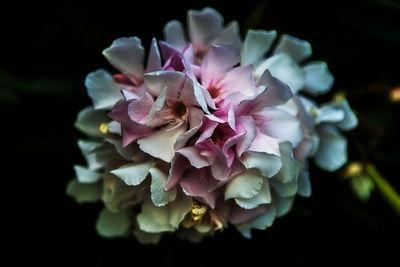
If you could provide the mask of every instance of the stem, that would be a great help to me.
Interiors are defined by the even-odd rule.
[[[368,164],[366,168],[367,171],[370,176],[381,193],[397,214],[399,217],[400,215],[400,197],[399,195],[392,186],[377,170],[372,164]]]

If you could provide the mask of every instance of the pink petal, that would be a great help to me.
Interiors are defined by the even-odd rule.
[[[232,202],[232,207],[230,211],[229,218],[229,222],[233,224],[240,224],[248,221],[263,213],[267,210],[267,205],[260,205],[257,207],[253,209],[244,209],[240,207],[235,203]]]
[[[217,191],[212,191],[215,187],[218,181],[213,178],[209,170],[210,169],[200,169],[200,170],[192,168],[186,173],[180,182],[180,185],[186,194],[190,196],[196,197],[200,197],[214,210],[217,196]]]
[[[156,39],[154,38],[153,37],[152,42],[150,48],[147,64],[146,72],[150,72],[158,70],[161,70],[161,58],[160,53],[158,48]]]
[[[267,85],[265,90],[250,99],[242,101],[236,110],[235,110],[237,114],[251,114],[261,110],[267,107],[270,107],[286,103],[290,99],[293,97],[290,88],[285,84],[279,80],[275,78],[267,71],[267,79],[266,83]]]
[[[275,138],[271,137],[260,132],[260,130],[256,129],[256,135],[253,142],[249,148],[247,149],[250,151],[260,152],[264,152],[269,154],[273,154],[279,156],[280,156],[279,145],[279,140]]]
[[[186,147],[179,149],[179,150],[175,152],[178,153],[187,158],[192,166],[196,168],[202,168],[208,166],[209,166],[209,164],[206,159],[206,158],[201,155],[199,150],[195,147],[191,146],[190,147]]]
[[[233,47],[229,46],[210,46],[210,47],[202,62],[201,67],[201,82],[204,87],[207,88],[212,86],[220,80],[222,76],[236,65],[240,60],[240,54],[239,50]]]

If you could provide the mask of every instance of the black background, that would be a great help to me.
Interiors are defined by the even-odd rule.
[[[102,204],[77,204],[65,194],[66,185],[74,175],[72,165],[85,163],[76,145],[76,139],[84,137],[72,127],[79,109],[91,104],[83,84],[86,74],[99,68],[113,70],[100,53],[115,39],[124,36],[139,36],[147,48],[153,36],[161,40],[163,27],[168,20],[177,19],[185,24],[187,10],[210,6],[216,8],[225,18],[225,22],[238,20],[243,35],[247,28],[273,29],[310,41],[313,47],[313,60],[326,60],[335,78],[335,85],[331,93],[316,100],[327,101],[338,91],[345,92],[360,121],[359,128],[345,135],[349,138],[349,160],[371,161],[399,192],[398,170],[400,146],[398,124],[399,104],[390,102],[388,97],[389,89],[400,85],[399,68],[400,27],[397,23],[400,16],[400,4],[393,1],[301,1],[273,0],[268,1],[187,1],[183,4],[172,1],[126,1],[71,3],[17,3],[2,9],[1,23],[0,94],[2,121],[2,200],[1,205],[5,251],[14,264],[22,260],[32,263],[69,264],[89,264],[93,266],[136,266],[141,262],[147,266],[203,266],[219,264],[229,266],[242,262],[248,266],[255,264],[270,266],[274,264],[318,264],[322,266],[333,264],[377,262],[383,264],[398,259],[400,235],[399,219],[378,192],[374,192],[369,202],[363,203],[353,195],[348,182],[340,180],[340,172],[328,173],[311,164],[312,197],[308,199],[297,198],[293,211],[288,215],[275,221],[274,225],[266,231],[254,231],[253,240],[246,240],[233,229],[228,229],[199,244],[190,244],[167,235],[158,246],[141,245],[133,238],[104,240],[95,233],[94,225]]]

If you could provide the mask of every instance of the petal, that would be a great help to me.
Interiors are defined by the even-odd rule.
[[[82,140],[78,140],[78,146],[86,160],[88,167],[88,169],[93,170],[97,170],[103,168],[109,161],[112,156],[115,152],[113,148],[107,144],[98,142]]]
[[[251,64],[255,65],[261,60],[263,56],[270,48],[272,44],[276,38],[277,34],[275,30],[270,31],[260,30],[248,30],[242,49],[241,64],[242,66],[246,66]]]
[[[204,58],[201,65],[201,81],[202,85],[206,88],[213,85],[213,83],[217,82],[222,76],[224,74],[231,69],[239,62],[240,58],[240,51],[234,47],[228,46],[216,46],[212,45],[209,49]]]
[[[319,167],[328,171],[334,171],[338,169],[342,166],[347,162],[347,141],[345,137],[340,134],[336,127],[329,125],[324,125],[317,128],[320,136],[320,141],[318,150],[314,158],[315,162]]]
[[[85,85],[87,89],[89,97],[92,99],[93,103],[94,109],[111,109],[117,102],[123,98],[118,85],[114,80],[111,74],[104,70],[100,69],[98,71],[92,72],[88,74],[85,80]]]
[[[278,79],[274,77],[267,70],[264,74],[265,79],[266,87],[263,91],[247,100],[242,101],[239,105],[235,110],[236,115],[247,114],[251,115],[256,112],[264,109],[270,107],[283,104],[293,97],[293,95],[289,87]]]
[[[154,38],[153,37],[151,44],[147,63],[146,72],[151,72],[159,70],[161,70],[162,66],[161,65],[161,58],[159,50],[157,44],[157,40]]]
[[[266,204],[271,203],[271,194],[268,180],[264,180],[263,184],[260,190],[254,197],[250,198],[235,198],[235,202],[240,206],[245,209],[253,209],[257,207],[262,204]]]
[[[312,52],[312,49],[310,44],[308,41],[302,40],[292,36],[286,34],[282,34],[274,50],[274,54],[281,53],[285,53],[292,57],[296,62],[299,62],[311,56]]]
[[[220,35],[223,29],[223,17],[215,10],[211,8],[205,8],[200,11],[190,10],[187,17],[188,23],[189,35],[191,40],[194,44],[202,49],[206,48],[209,43],[215,38]]]
[[[238,23],[235,21],[231,22],[227,26],[217,38],[212,41],[213,46],[214,45],[229,45],[235,47],[239,49],[241,48],[241,44],[240,31]]]
[[[274,108],[267,108],[255,114],[255,118],[257,126],[260,130],[263,133],[270,136],[284,141],[288,141],[292,143],[293,147],[297,146],[303,138],[303,132],[301,126],[300,120],[295,116],[293,116],[285,111]]]
[[[180,185],[186,195],[194,197],[200,197],[214,210],[217,196],[216,191],[212,191],[217,185],[219,181],[213,178],[211,174],[209,168],[208,171],[204,169],[203,170],[193,169],[193,168],[186,172],[184,176],[180,182]]]
[[[144,192],[148,191],[148,183],[143,183],[137,186],[129,186],[125,184],[125,182],[120,179],[112,174],[108,173],[108,174],[103,175],[104,182],[104,186],[102,200],[108,210],[115,212],[132,208],[133,206],[143,202],[145,196]]]
[[[139,243],[144,244],[152,244],[157,245],[161,239],[162,238],[162,234],[160,233],[147,233],[138,229],[134,229],[133,232],[133,234],[139,242]]]
[[[282,167],[276,177],[276,179],[283,183],[287,183],[294,180],[296,178],[297,178],[298,173],[296,167],[296,163],[293,156],[293,151],[292,146],[290,142],[281,142],[279,145],[280,152],[281,156]]]
[[[165,25],[164,30],[164,35],[166,42],[170,44],[175,48],[180,51],[183,51],[186,45],[186,41],[184,35],[184,29],[181,23],[180,22],[176,20],[172,20]]]
[[[310,197],[312,192],[310,179],[309,177],[309,173],[306,171],[302,171],[299,173],[298,182],[298,194],[303,197]]]
[[[99,215],[99,217],[96,223],[96,229],[99,235],[103,237],[109,238],[126,236],[127,235],[131,225],[131,222],[127,212],[125,211],[115,212],[111,212],[107,209],[103,209]]]
[[[83,166],[75,165],[74,164],[74,169],[77,180],[81,183],[87,183],[89,184],[98,182],[101,178],[101,174],[97,172],[91,170]]]
[[[154,102],[153,98],[150,94],[146,93],[138,99],[130,102],[128,105],[127,110],[128,115],[131,120],[135,122],[140,124],[144,124],[150,111],[152,107]]]
[[[231,172],[231,168],[228,167],[227,160],[222,150],[217,146],[210,140],[205,140],[195,145],[201,150],[201,155],[205,157],[210,164],[211,166],[212,173],[215,179],[222,180],[226,179],[230,176]]]
[[[357,125],[358,124],[358,120],[356,116],[352,110],[347,100],[342,100],[322,105],[322,106],[320,110],[321,114],[326,109],[330,110],[332,109],[338,111],[342,111],[343,115],[340,120],[338,119],[335,121],[330,121],[335,123],[340,129],[345,130],[350,130],[354,129]]]
[[[318,110],[318,114],[315,120],[315,123],[318,124],[325,122],[335,123],[338,122],[342,121],[344,119],[345,115],[343,110],[338,109],[336,105],[332,105],[328,104],[323,106]]]
[[[111,65],[112,65],[123,73],[132,75],[136,76],[140,76],[143,72],[144,53],[144,49],[139,38],[135,37],[124,37],[115,40],[110,47],[104,50],[103,54],[107,59]]]
[[[92,184],[83,184],[74,179],[69,182],[67,186],[66,193],[69,196],[73,197],[78,203],[95,202],[100,201],[101,199],[102,194],[103,190],[103,186],[101,182],[96,183]]]
[[[177,140],[179,136],[185,132],[187,127],[186,123],[185,123],[178,127],[167,126],[159,130],[155,131],[149,135],[138,140],[137,141],[141,150],[146,153],[156,158],[159,158],[167,162],[171,162],[172,158],[174,157],[175,153],[174,145]]]
[[[256,135],[253,142],[249,148],[248,150],[250,151],[268,153],[266,154],[271,154],[275,155],[280,156],[279,147],[279,140],[277,139],[261,133],[257,128],[256,130]]]
[[[173,226],[169,224],[169,206],[159,207],[154,206],[151,201],[145,201],[142,205],[141,212],[137,215],[137,220],[140,230],[149,233],[158,233],[170,231],[174,230]]]
[[[167,175],[157,168],[153,167],[149,169],[152,179],[150,190],[151,192],[151,198],[155,206],[164,206],[168,203],[176,199],[177,192],[175,189],[167,192],[163,190],[166,184],[167,180]]]
[[[249,97],[256,95],[257,91],[255,86],[253,74],[253,66],[246,66],[244,67],[240,66],[233,69],[226,73],[226,74],[218,84],[221,88],[219,91],[219,96],[217,97],[224,99],[229,95],[233,93],[239,93],[242,95],[242,99],[237,97],[227,102],[234,104],[237,104]]]
[[[186,195],[182,193],[178,193],[176,200],[172,202],[168,205],[169,209],[169,224],[173,226],[176,230],[179,226],[179,225],[186,215],[187,213],[191,211],[192,207],[192,198],[187,196]]]
[[[266,177],[270,178],[278,173],[281,168],[282,164],[281,160],[278,156],[265,153],[248,151],[249,152],[245,152],[242,156],[242,162],[246,167],[248,169],[253,168],[258,169],[261,174]]]
[[[206,159],[205,157],[201,156],[200,152],[196,147],[190,146],[191,147],[186,147],[182,148],[175,152],[180,154],[183,156],[188,159],[191,165],[192,166],[198,169],[201,168],[208,166],[209,166],[209,164]]]
[[[259,79],[263,79],[262,75],[267,69],[274,76],[283,82],[287,84],[293,93],[295,93],[300,89],[304,87],[306,80],[306,74],[304,70],[289,56],[285,54],[277,54],[270,57],[259,64],[255,70],[254,77],[262,77]]]
[[[140,184],[146,178],[149,173],[149,169],[153,166],[153,161],[147,161],[149,162],[140,163],[134,164],[136,163],[132,163],[124,165],[117,169],[110,171],[110,172],[118,177],[122,180],[128,185],[132,185],[135,186]]]
[[[102,123],[106,122],[106,124],[109,120],[104,110],[96,110],[91,107],[86,107],[79,112],[76,120],[74,126],[79,130],[85,134],[91,137],[104,137],[104,134],[99,131],[99,127]]]
[[[305,70],[306,78],[305,86],[302,90],[311,94],[315,96],[318,95],[327,93],[331,88],[333,84],[334,80],[333,76],[329,71],[326,62],[313,62],[305,65],[303,68],[304,72]]]
[[[251,238],[251,234],[250,229],[253,229],[264,230],[272,225],[276,217],[276,209],[273,205],[269,205],[266,210],[265,212],[250,220],[242,224],[236,226],[239,231],[247,238]]]
[[[259,172],[253,169],[248,169],[234,177],[227,185],[225,191],[225,200],[232,198],[251,198],[255,196],[260,190],[263,184],[264,179]]]
[[[280,197],[275,195],[275,198],[273,195],[274,202],[276,209],[276,215],[277,217],[281,217],[287,214],[291,209],[293,205],[294,199],[294,197],[285,197],[287,198]]]
[[[166,71],[162,70],[163,71],[158,71],[147,73],[142,77],[147,86],[150,93],[157,97],[166,86],[168,89],[168,94],[173,96],[176,98],[178,91],[181,87],[184,80],[186,76],[185,73],[171,70]]]
[[[257,207],[253,209],[249,209],[249,210],[241,208],[241,207],[235,204],[234,203],[230,211],[229,218],[229,222],[233,224],[239,224],[244,223],[258,216],[259,215],[264,213],[267,209],[267,205],[260,205]]]
[[[179,182],[181,180],[184,173],[190,166],[188,161],[185,157],[178,153],[176,153],[171,163],[171,167],[169,171],[169,175],[164,190],[168,191],[174,188]]]
[[[107,124],[107,128],[108,132],[119,135],[121,136],[122,134],[121,129],[121,125],[120,123],[115,121],[112,121]]]
[[[292,197],[292,196],[296,195],[298,188],[298,183],[297,179],[295,179],[289,182],[285,183],[283,183],[277,180],[273,179],[270,182],[272,187],[279,196],[284,197]]]
[[[242,129],[245,133],[244,135],[240,137],[236,145],[236,152],[239,157],[246,151],[250,148],[256,137],[256,128],[254,120],[251,116],[240,116],[236,121],[237,126],[235,126],[239,129]]]

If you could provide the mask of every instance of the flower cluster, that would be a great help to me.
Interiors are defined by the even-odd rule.
[[[104,208],[95,227],[102,236],[110,237],[134,234],[142,243],[157,243],[164,232],[176,232],[179,236],[195,241],[231,225],[235,226],[244,236],[251,237],[251,229],[267,229],[275,219],[289,212],[296,195],[310,196],[311,190],[307,161],[312,157],[320,168],[332,171],[342,166],[347,161],[346,140],[338,130],[350,130],[356,126],[357,120],[345,99],[320,106],[299,92],[312,96],[326,93],[332,86],[333,78],[324,62],[302,63],[312,54],[309,42],[284,34],[277,40],[277,31],[249,30],[243,42],[240,37],[237,23],[233,22],[225,26],[221,15],[213,9],[207,8],[200,11],[188,11],[188,35],[179,21],[171,21],[164,27],[165,41],[152,40],[147,57],[139,37],[118,38],[103,53],[107,60],[118,72],[113,74],[101,69],[89,74],[84,82],[94,105],[83,109],[78,116],[75,126],[91,139],[78,141],[78,145],[87,161],[87,166],[75,165],[76,179],[70,182],[66,191],[80,202],[104,201]]]

